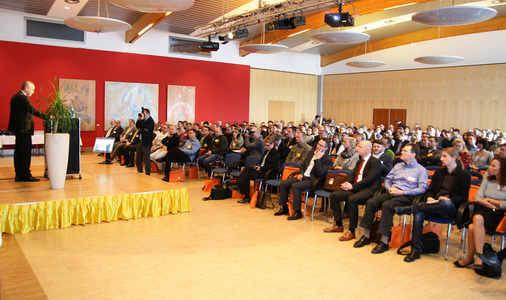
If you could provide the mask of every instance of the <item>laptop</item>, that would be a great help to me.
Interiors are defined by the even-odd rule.
[[[112,153],[114,144],[115,142],[115,138],[96,138],[95,144],[93,150],[93,152],[110,153]]]

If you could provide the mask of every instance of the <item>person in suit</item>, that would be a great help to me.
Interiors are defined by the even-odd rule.
[[[121,120],[117,119],[119,120],[115,120],[115,126],[112,132],[109,137],[110,138],[115,138],[115,143],[120,141],[120,137],[123,131],[123,127],[121,125]]]
[[[281,166],[284,162],[285,163],[287,157],[290,152],[290,150],[286,144],[282,142],[282,137],[279,133],[275,133],[271,135],[274,138],[275,142],[275,147],[278,151],[280,156],[279,162]]]
[[[406,144],[410,143],[409,142],[403,130],[398,130],[396,134],[396,138],[395,143],[392,150],[395,154],[396,155],[400,155],[402,150]]]
[[[35,182],[40,180],[40,179],[33,177],[30,170],[32,141],[31,137],[34,133],[34,123],[33,116],[44,118],[44,114],[34,108],[30,102],[29,98],[35,93],[35,84],[29,81],[25,81],[21,86],[21,90],[14,95],[11,99],[10,106],[10,116],[9,120],[8,131],[13,132],[15,136],[14,162],[15,174],[15,181],[24,181]]]
[[[430,185],[424,195],[424,199],[419,204],[405,207],[396,207],[394,211],[398,214],[414,214],[414,219],[412,228],[412,249],[410,254],[404,258],[404,262],[412,262],[417,259],[419,259],[422,252],[422,243],[421,239],[424,221],[427,217],[454,218],[460,205],[467,201],[470,187],[471,176],[463,169],[463,165],[459,158],[458,152],[454,147],[449,147],[442,151],[440,160],[446,168],[436,170],[434,174]]]
[[[114,143],[112,154],[106,153],[106,156],[104,161],[99,163],[102,164],[112,164],[113,161],[115,157],[118,157],[118,162],[121,163],[121,157],[123,154],[124,147],[127,141],[130,141],[132,137],[135,133],[136,132],[135,123],[133,119],[129,119],[128,127],[123,131],[122,132],[119,137],[119,141]]]
[[[381,174],[382,177],[386,177],[387,175],[391,170],[393,166],[393,158],[385,153],[386,146],[383,140],[379,140],[377,139],[372,142],[372,155],[379,160],[382,165],[382,169]]]
[[[303,216],[301,210],[301,191],[310,188],[313,180],[319,177],[326,176],[333,162],[330,155],[326,154],[329,147],[330,141],[327,139],[321,139],[318,143],[316,150],[311,150],[302,164],[298,175],[294,178],[290,178],[282,181],[280,187],[280,193],[279,202],[280,208],[278,212],[274,213],[275,216],[285,215],[289,213],[287,204],[291,189],[293,192],[293,208],[296,212],[287,220],[294,220],[301,219]]]
[[[143,173],[143,167],[142,163],[144,160],[145,168],[145,174],[150,176],[151,170],[151,165],[150,156],[152,143],[153,139],[154,129],[154,121],[150,114],[150,110],[147,108],[143,108],[143,112],[140,114],[139,118],[140,124],[139,128],[140,142],[137,146],[136,155],[136,160],[137,170],[139,173]]]
[[[425,167],[430,166],[439,166],[441,162],[442,150],[437,149],[437,145],[439,144],[439,139],[436,137],[429,137],[428,140],[428,146],[426,149],[422,149],[420,152],[420,156],[418,159],[418,163]]]
[[[167,152],[165,159],[166,163],[164,175],[166,176],[161,179],[168,182],[170,181],[171,163],[176,162],[189,162],[193,161],[198,154],[200,149],[200,143],[196,137],[196,132],[193,128],[188,131],[188,138],[185,142],[181,147],[176,147]]]
[[[370,236],[371,229],[374,221],[376,212],[381,210],[382,214],[378,232],[381,234],[381,241],[372,251],[373,254],[381,254],[389,249],[388,242],[391,232],[391,228],[393,224],[394,210],[395,206],[403,206],[410,205],[416,196],[425,193],[428,185],[428,179],[427,170],[422,166],[417,163],[416,158],[419,153],[419,148],[417,144],[409,143],[403,148],[401,157],[402,162],[395,165],[385,179],[384,186],[386,190],[385,192],[368,200],[364,214],[360,223],[360,227],[364,228],[364,234],[354,245],[355,249],[371,243]]]
[[[205,152],[198,158],[198,165],[205,169],[206,172],[210,177],[212,168],[212,163],[218,159],[222,155],[227,152],[228,144],[227,138],[223,136],[222,128],[218,126],[215,129],[215,134],[211,142],[211,145],[207,145],[209,150]]]
[[[280,159],[280,155],[279,151],[275,148],[276,144],[275,137],[271,136],[265,137],[264,142],[266,151],[263,156],[261,160],[260,164],[251,166],[244,169],[241,173],[237,181],[238,187],[241,194],[245,195],[243,199],[239,200],[238,203],[247,203],[251,201],[250,194],[250,180],[264,178],[266,172],[274,168],[278,167]]]
[[[330,207],[333,209],[335,225],[324,229],[324,232],[344,232],[344,227],[342,222],[341,201],[347,201],[348,211],[350,219],[349,229],[344,235],[339,238],[340,241],[347,241],[355,238],[355,232],[358,222],[358,205],[364,205],[368,199],[372,198],[374,194],[381,186],[381,179],[380,175],[382,170],[382,164],[378,159],[372,156],[372,143],[369,141],[361,141],[357,147],[357,152],[361,159],[354,169],[352,173],[348,178],[341,186],[342,190],[334,192],[330,194]]]

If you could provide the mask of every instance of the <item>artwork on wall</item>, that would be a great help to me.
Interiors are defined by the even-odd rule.
[[[109,82],[105,81],[105,116],[104,123],[108,124],[110,119],[121,120],[122,126],[126,126],[128,119],[132,119],[137,120],[137,116],[141,111],[141,107],[148,108],[155,122],[157,122],[158,114],[158,104],[159,88],[158,84],[127,83],[123,82]]]
[[[96,81],[92,80],[61,79],[60,79],[59,82],[61,92],[64,97],[72,100],[76,116],[81,119],[81,131],[95,131],[96,112],[95,108],[96,98]]]
[[[184,86],[168,85],[167,114],[167,121],[171,124],[176,124],[178,121],[183,120],[190,122],[195,122],[195,103],[196,87],[190,86]]]

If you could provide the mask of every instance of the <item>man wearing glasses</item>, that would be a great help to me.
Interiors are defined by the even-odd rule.
[[[301,192],[311,187],[312,182],[315,178],[326,176],[333,162],[330,156],[325,152],[328,150],[330,142],[328,139],[320,139],[315,150],[311,150],[302,164],[299,173],[296,177],[287,179],[281,182],[280,189],[280,195],[279,202],[280,208],[278,212],[274,213],[275,216],[285,215],[290,214],[287,205],[291,189],[293,192],[293,208],[296,212],[287,220],[294,220],[301,219],[303,216],[301,210]]]

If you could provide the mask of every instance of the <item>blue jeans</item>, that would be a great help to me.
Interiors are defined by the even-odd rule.
[[[420,203],[412,208],[412,212],[414,213],[414,217],[412,233],[412,250],[418,253],[422,253],[422,246],[421,237],[423,229],[423,224],[425,219],[429,217],[448,218],[454,218],[456,214],[456,208],[452,202],[448,200],[443,200],[436,203]]]
[[[210,155],[204,155],[200,157],[199,156],[198,162],[199,166],[203,167],[209,176],[210,176],[212,168],[211,164],[221,156],[217,154],[212,154]]]

